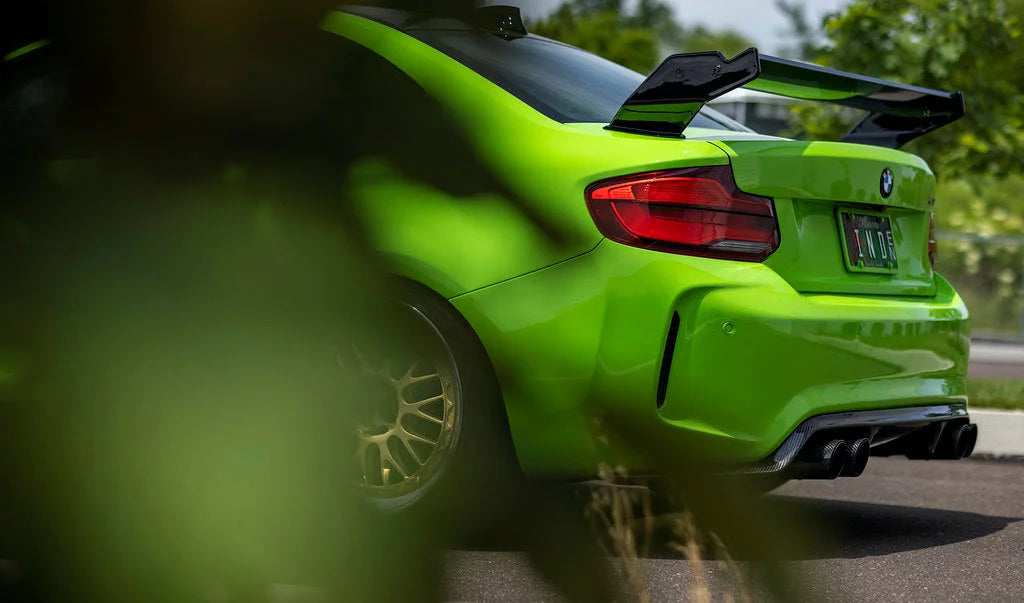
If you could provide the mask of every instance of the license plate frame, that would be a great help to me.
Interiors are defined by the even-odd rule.
[[[891,217],[884,213],[880,212],[840,207],[836,210],[838,230],[845,264],[848,271],[853,272],[883,274],[895,274],[899,268],[894,234]]]

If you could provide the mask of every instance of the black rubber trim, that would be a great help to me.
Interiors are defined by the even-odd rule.
[[[666,398],[669,375],[678,333],[680,319],[678,313],[674,312],[672,317],[667,336],[666,344],[662,360],[657,390],[656,404],[659,409],[663,406]]]

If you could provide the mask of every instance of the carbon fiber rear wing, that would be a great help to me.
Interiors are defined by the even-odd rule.
[[[663,61],[620,108],[608,129],[678,138],[705,102],[741,86],[751,89],[797,99],[821,101],[864,110],[869,113],[840,140],[891,148],[897,148],[916,138],[956,120],[964,115],[963,95],[959,92],[943,92],[845,72],[796,61],[759,54],[756,48],[749,48],[729,61],[718,51],[672,55]]]

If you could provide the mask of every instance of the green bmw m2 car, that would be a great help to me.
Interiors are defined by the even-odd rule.
[[[529,213],[496,199],[460,199],[403,177],[380,163],[363,162],[350,175],[359,211],[394,276],[407,330],[420,332],[428,343],[392,357],[356,353],[362,373],[381,384],[380,395],[361,412],[357,459],[365,489],[385,506],[401,510],[466,481],[464,471],[497,441],[507,441],[524,476],[590,479],[602,462],[616,462],[640,476],[652,470],[650,442],[671,442],[707,466],[776,479],[857,477],[873,455],[955,459],[971,455],[978,429],[968,420],[965,380],[969,343],[968,312],[954,288],[934,269],[934,176],[922,158],[895,149],[964,115],[962,94],[924,89],[767,56],[751,49],[729,60],[717,52],[671,55],[648,78],[582,50],[528,33],[514,7],[485,7],[472,19],[425,17],[387,9],[348,7],[327,15],[322,28],[368,49],[409,77],[453,118],[483,164],[519,196]],[[806,100],[836,103],[865,114],[841,142],[807,142],[760,135],[702,105],[739,86]],[[565,231],[565,242],[556,244],[537,226],[538,218]]]

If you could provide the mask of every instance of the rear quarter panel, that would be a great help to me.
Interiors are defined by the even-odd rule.
[[[605,131],[600,124],[574,125],[555,122],[465,66],[416,39],[380,23],[337,11],[326,18],[322,28],[365,46],[402,70],[448,111],[472,145],[479,159],[517,196],[516,203],[491,195],[464,199],[407,179],[379,158],[369,158],[352,171],[351,181],[357,208],[377,249],[384,254],[395,273],[423,282],[448,298],[564,261],[593,249],[602,239],[590,216],[584,200],[584,187],[601,178],[652,169],[729,163],[727,155],[709,142],[662,139]],[[527,213],[554,227],[557,238],[546,236]]]

